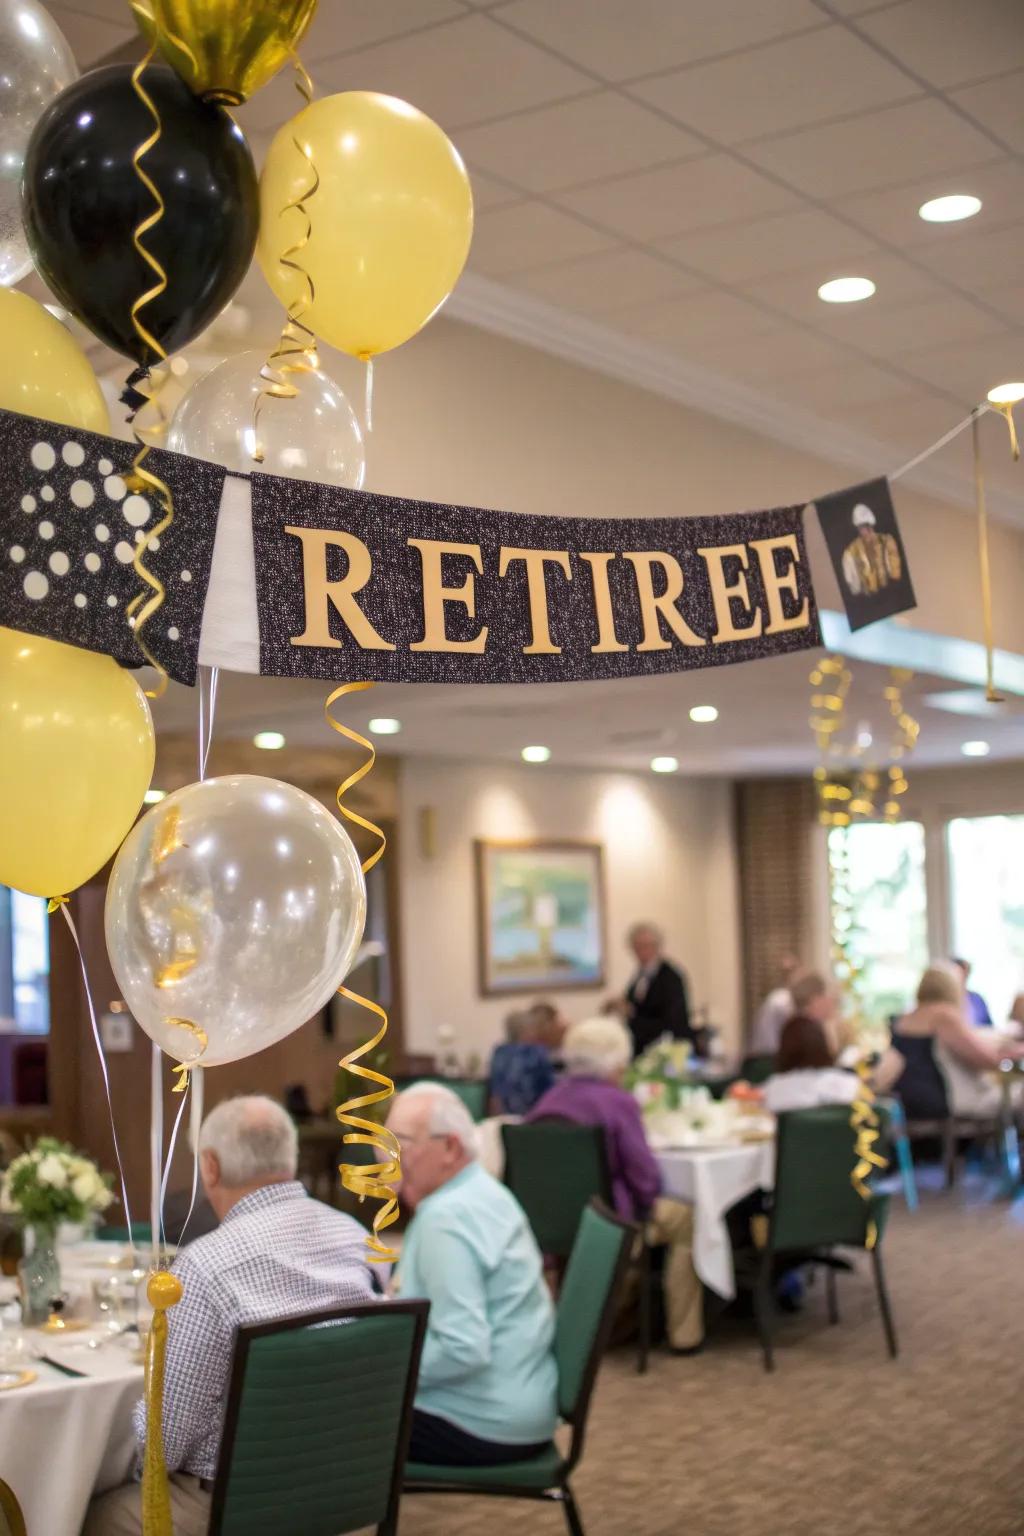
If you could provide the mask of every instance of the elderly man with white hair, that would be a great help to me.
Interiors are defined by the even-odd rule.
[[[296,1178],[298,1149],[296,1129],[284,1109],[267,1097],[235,1097],[216,1106],[203,1124],[198,1142],[203,1189],[221,1225],[179,1253],[172,1268],[183,1284],[183,1298],[169,1313],[163,1416],[164,1450],[170,1477],[175,1536],[206,1536],[236,1329],[240,1326],[374,1299],[363,1230],[356,1221],[309,1197]],[[137,1482],[94,1499],[81,1536],[135,1536],[142,1531],[140,1491]],[[141,1444],[146,1432],[142,1402],[135,1409],[135,1428]]]
[[[605,1016],[572,1025],[566,1035],[563,1048],[567,1074],[541,1098],[527,1117],[528,1121],[558,1119],[604,1128],[613,1201],[620,1216],[645,1223],[648,1241],[668,1247],[663,1281],[668,1341],[674,1352],[688,1354],[700,1348],[703,1341],[702,1287],[692,1265],[693,1207],[661,1195],[660,1171],[646,1139],[640,1109],[632,1094],[623,1087],[623,1076],[630,1062],[632,1041],[620,1021]]]
[[[543,1276],[541,1256],[526,1218],[513,1195],[477,1162],[476,1127],[461,1100],[441,1083],[421,1083],[398,1095],[387,1121],[402,1146],[401,1200],[414,1213],[404,1240],[395,1288],[405,1297],[424,1297],[431,1303],[416,1395],[410,1451],[412,1461],[444,1465],[501,1465],[536,1454],[549,1444],[557,1422],[553,1307]]]
[[[654,923],[644,921],[634,924],[628,934],[628,943],[639,966],[623,998],[610,1002],[609,1010],[620,1014],[628,1025],[633,1040],[634,1054],[640,1054],[653,1042],[665,1034],[692,1041],[696,1038],[690,1020],[687,982],[684,972],[664,957],[664,935]]]

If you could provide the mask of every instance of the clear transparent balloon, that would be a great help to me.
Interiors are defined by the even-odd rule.
[[[358,855],[345,829],[323,805],[292,785],[257,776],[239,775],[195,783],[168,796],[139,821],[117,855],[108,886],[105,917],[107,951],[121,994],[140,1026],[176,1062],[216,1065],[246,1057],[286,1037],[322,1010],[353,964],[365,925],[366,893]]]
[[[232,356],[207,373],[189,390],[176,410],[168,435],[168,448],[245,473],[255,471],[361,489],[365,473],[365,449],[359,422],[344,392],[324,372],[288,373],[286,383],[299,391],[294,398],[264,397],[256,424],[254,420],[255,405],[267,383],[259,376],[267,354],[253,350]],[[253,455],[258,443],[263,456],[259,463]]]
[[[22,224],[20,190],[24,153],[35,124],[49,103],[79,76],[72,49],[47,11],[34,0],[0,0],[0,285],[9,286],[23,279],[33,268]]]

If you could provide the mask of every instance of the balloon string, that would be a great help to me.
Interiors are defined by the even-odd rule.
[[[214,666],[207,669],[204,677],[204,670],[200,667],[199,680],[198,764],[198,775],[200,783],[205,780],[208,758],[212,743],[219,676],[219,667]],[[207,702],[207,683],[209,697]]]
[[[301,235],[278,259],[279,265],[295,273],[299,281],[298,293],[287,306],[286,319],[277,345],[259,372],[263,385],[254,403],[251,458],[258,464],[264,463],[265,449],[259,438],[259,424],[264,402],[268,399],[295,399],[300,391],[290,376],[309,374],[320,369],[315,334],[301,318],[315,303],[315,285],[309,272],[298,258],[308,244],[312,233],[312,223],[306,203],[319,191],[320,179],[310,147],[294,133],[291,142],[308,166],[311,181],[296,199],[286,203],[279,213],[280,219],[295,210],[305,222]],[[314,93],[313,81],[294,51],[292,61],[295,74],[294,86],[308,107]]]
[[[137,386],[157,418],[144,429],[136,416],[132,426],[139,447],[128,482],[135,491],[149,490],[152,501],[163,510],[156,525],[146,531],[136,545],[133,558],[134,572],[151,594],[147,597],[145,589],[134,596],[127,608],[127,616],[143,659],[157,670],[158,678],[155,689],[145,691],[148,698],[161,698],[168,685],[167,671],[151,652],[143,639],[144,627],[165,601],[165,587],[159,578],[147,568],[144,558],[152,544],[170,528],[174,516],[171,492],[166,483],[144,465],[153,445],[143,433],[163,439],[168,421],[158,397],[166,376],[159,374],[155,384],[148,375]],[[166,361],[167,352],[141,319],[142,310],[166,291],[169,282],[164,268],[143,242],[143,237],[161,222],[166,208],[160,192],[141,161],[158,144],[162,135],[162,124],[158,110],[142,83],[143,74],[155,55],[155,40],[130,76],[135,93],[154,121],[153,131],[133,153],[132,160],[136,176],[154,201],[153,211],[141,220],[133,232],[133,246],[157,279],[130,307],[132,324],[144,350],[148,348],[158,361]]]
[[[380,1233],[398,1219],[398,1203],[393,1187],[400,1178],[400,1146],[393,1131],[355,1112],[385,1101],[394,1094],[394,1083],[386,1074],[360,1064],[362,1058],[381,1047],[387,1034],[388,1018],[383,1007],[342,986],[338,990],[339,995],[372,1013],[381,1023],[373,1037],[342,1058],[339,1067],[378,1087],[376,1091],[347,1100],[336,1111],[339,1122],[350,1129],[343,1139],[345,1144],[371,1146],[381,1154],[380,1160],[362,1165],[342,1162],[340,1170],[343,1186],[362,1200],[367,1197],[382,1202],[373,1216],[373,1233],[366,1238],[371,1262],[394,1262],[398,1253],[381,1240]],[[345,794],[369,774],[375,764],[376,752],[370,741],[332,716],[331,707],[343,696],[373,688],[372,682],[361,681],[343,684],[331,692],[324,705],[325,720],[332,729],[367,752],[367,760],[341,782],[336,795],[339,812],[348,821],[368,831],[379,840],[377,848],[361,863],[364,876],[378,863],[388,843],[381,828],[344,804]]]
[[[98,1058],[108,1109],[114,1152],[118,1173],[133,1262],[135,1255],[135,1242],[123,1163],[117,1135],[108,1067],[98,1023],[84,956],[75,924],[70,912],[67,896],[53,899],[49,904],[50,912],[59,909],[70,932],[77,954],[83,982],[92,1032]]]
[[[374,364],[374,359],[370,356],[366,361],[365,388],[364,423],[366,434],[370,434],[373,429]]]

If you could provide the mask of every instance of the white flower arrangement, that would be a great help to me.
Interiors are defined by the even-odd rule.
[[[55,1138],[43,1137],[28,1151],[15,1158],[4,1173],[0,1187],[0,1212],[17,1215],[26,1226],[55,1226],[61,1222],[82,1223],[95,1213],[105,1210],[113,1201],[109,1176],[103,1175],[94,1162]]]

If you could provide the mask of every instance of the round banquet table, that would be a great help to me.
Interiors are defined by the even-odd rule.
[[[743,1197],[759,1189],[772,1189],[774,1181],[775,1143],[774,1138],[757,1142],[738,1142],[726,1146],[664,1149],[655,1153],[661,1171],[663,1193],[694,1206],[693,1265],[701,1280],[723,1298],[732,1299],[736,1293],[732,1252],[725,1215],[729,1208]]]

